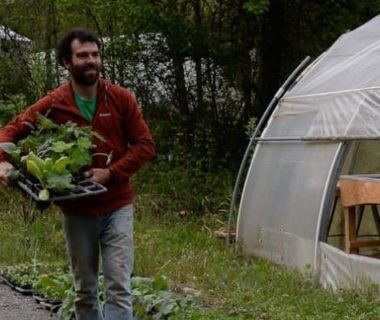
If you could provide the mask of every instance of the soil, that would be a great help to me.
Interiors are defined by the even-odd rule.
[[[24,296],[17,292],[13,290],[4,284],[0,282],[0,320],[56,320],[58,319],[56,315],[47,310],[42,306],[36,303],[34,299],[30,296]]]

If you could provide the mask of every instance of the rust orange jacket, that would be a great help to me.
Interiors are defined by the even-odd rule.
[[[69,214],[82,213],[97,216],[104,215],[132,202],[133,198],[133,191],[130,182],[131,176],[146,162],[152,159],[155,154],[155,145],[135,98],[128,90],[100,78],[97,93],[97,108],[93,119],[90,123],[83,117],[74,101],[71,83],[67,82],[45,96],[16,117],[8,124],[0,130],[0,142],[16,142],[29,134],[30,128],[26,123],[35,123],[37,113],[47,114],[50,119],[59,124],[70,121],[82,126],[90,126],[104,138],[107,142],[94,141],[96,148],[94,153],[112,153],[111,171],[113,177],[107,185],[108,192],[92,197],[87,197],[72,201],[67,201],[61,205],[62,212]],[[107,157],[94,155],[92,168],[106,168]],[[8,155],[0,150],[0,161],[8,159]]]

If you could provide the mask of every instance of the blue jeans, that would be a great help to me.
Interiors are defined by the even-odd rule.
[[[97,218],[79,214],[69,215],[63,215],[65,233],[72,271],[74,275],[76,296],[75,305],[76,320],[132,320],[132,299],[130,281],[133,265],[133,205],[128,205],[107,215]],[[99,252],[102,257],[105,286],[105,293],[104,316],[99,305],[98,293]]]

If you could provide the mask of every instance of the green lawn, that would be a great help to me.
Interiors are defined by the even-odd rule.
[[[334,293],[321,288],[311,280],[311,275],[292,272],[264,261],[244,257],[232,248],[227,248],[225,244],[214,237],[210,231],[216,224],[213,217],[204,218],[202,222],[174,219],[170,222],[139,215],[136,222],[136,273],[153,276],[158,274],[168,276],[173,287],[183,284],[200,292],[199,305],[201,306],[197,312],[179,316],[175,319],[279,319],[318,319],[322,320],[331,319],[373,320],[380,319],[380,298],[378,287],[368,288],[363,292],[340,292]]]

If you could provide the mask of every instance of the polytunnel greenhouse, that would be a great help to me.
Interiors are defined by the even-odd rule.
[[[369,281],[380,284],[380,246],[358,248],[354,254],[345,250],[345,229],[343,208],[339,196],[339,181],[342,176],[359,176],[368,177],[380,185],[380,15],[355,30],[345,33],[324,53],[303,71],[280,98],[260,135],[253,137],[255,148],[245,181],[239,208],[237,227],[237,238],[242,242],[245,252],[292,268],[312,267],[315,275],[324,286],[333,288],[358,286]],[[380,239],[379,215],[376,206],[361,206],[360,221],[356,227],[359,239]]]

